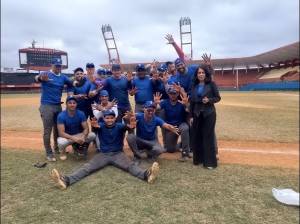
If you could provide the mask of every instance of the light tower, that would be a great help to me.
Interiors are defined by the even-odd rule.
[[[179,21],[180,31],[181,48],[184,53],[191,59],[193,58],[192,39],[191,20],[189,17],[181,17]]]
[[[111,26],[108,24],[104,25],[102,25],[102,28],[101,28],[104,40],[107,48],[109,59],[109,64],[118,63],[120,63],[120,59],[117,47],[114,36],[112,30]]]

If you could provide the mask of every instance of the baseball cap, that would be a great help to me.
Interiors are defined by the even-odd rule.
[[[100,96],[109,96],[108,91],[107,90],[104,90],[100,91]]]
[[[113,75],[112,74],[111,70],[109,69],[106,70],[106,75],[109,76]]]
[[[111,115],[115,117],[116,115],[114,111],[112,110],[106,110],[104,111],[103,112],[103,117],[105,117]]]
[[[106,73],[106,69],[102,68],[100,68],[97,70],[97,74],[100,75],[105,75]]]
[[[68,96],[66,100],[66,104],[67,103],[72,100],[73,100],[77,102],[77,100],[74,96],[70,95],[72,96]]]
[[[79,72],[77,71],[83,72],[83,69],[80,67],[79,67],[75,69],[74,72],[74,73]]]
[[[170,88],[166,91],[171,94],[175,94],[178,93],[177,90],[171,87],[172,88]]]
[[[166,64],[161,64],[158,68],[157,70],[160,72],[166,72],[167,71],[167,67]]]
[[[119,64],[112,64],[112,68],[111,69],[112,71],[116,71],[121,70],[121,68]]]
[[[153,101],[146,101],[145,105],[144,103],[144,108],[148,108],[153,107],[151,108],[156,108],[156,106]]]
[[[145,65],[143,64],[138,64],[136,67],[136,72],[146,71]]]
[[[184,65],[184,61],[180,58],[177,58],[174,63],[176,67],[182,64],[183,65]]]
[[[57,66],[61,66],[62,64],[62,60],[59,58],[52,58],[51,63],[53,65]]]
[[[86,66],[86,68],[95,68],[95,65],[92,63],[87,63]]]

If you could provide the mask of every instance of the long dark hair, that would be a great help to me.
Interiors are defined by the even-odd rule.
[[[193,88],[199,84],[199,81],[197,77],[198,71],[200,68],[204,70],[205,74],[205,78],[204,80],[205,84],[207,84],[211,82],[212,80],[212,76],[210,71],[208,67],[204,64],[200,64],[197,68],[194,73],[192,84],[192,86]]]

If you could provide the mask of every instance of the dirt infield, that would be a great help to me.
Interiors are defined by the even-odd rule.
[[[219,140],[219,155],[221,164],[244,164],[256,166],[277,167],[299,169],[299,144],[295,143],[276,143],[241,141],[229,141]],[[37,150],[43,152],[42,133],[40,132],[27,132],[1,130],[1,148],[10,149],[16,149],[25,150],[23,149]],[[171,159],[176,159],[180,157],[180,153],[164,153],[160,158]],[[128,147],[125,143],[125,149],[129,154]]]

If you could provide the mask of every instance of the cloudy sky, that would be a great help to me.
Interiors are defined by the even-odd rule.
[[[180,44],[179,21],[180,17],[190,17],[192,21],[192,27],[194,59],[199,59],[204,52],[211,53],[213,58],[241,57],[254,55],[295,42],[299,41],[299,0],[171,0],[141,0],[137,1],[131,0],[31,0],[1,0],[1,67],[18,67],[18,49],[31,46],[32,39],[37,41],[36,47],[45,47],[59,49],[68,52],[69,60],[69,71],[79,66],[85,67],[86,62],[93,62],[98,65],[108,63],[108,56],[101,30],[102,24],[111,24],[119,51],[122,63],[143,62],[149,62],[155,59],[159,61],[172,60],[176,58],[176,53],[172,47],[166,44],[164,37],[167,33],[173,34],[176,41]]]

